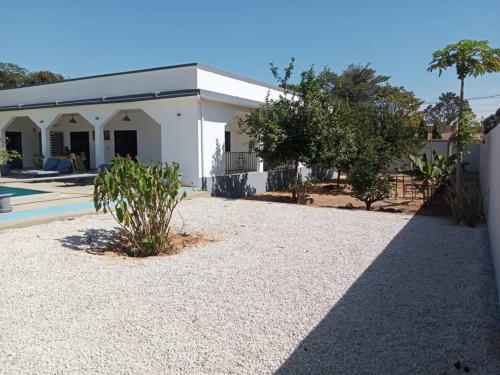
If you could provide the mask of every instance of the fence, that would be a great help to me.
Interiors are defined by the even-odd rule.
[[[250,172],[258,170],[258,159],[256,153],[248,152],[225,152],[225,175],[230,174]]]
[[[500,289],[500,126],[497,126],[485,136],[484,142],[481,146],[480,157],[480,171],[481,187],[483,198],[483,205],[488,227],[488,231],[493,262],[496,278],[498,292]]]

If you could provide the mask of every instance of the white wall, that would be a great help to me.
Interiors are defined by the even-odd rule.
[[[222,72],[218,72],[207,67],[200,66],[197,71],[197,80],[198,88],[223,94],[255,101],[262,102],[264,101],[267,94],[269,93],[271,98],[277,98],[282,92],[268,85],[255,82],[226,75]]]
[[[33,121],[32,121],[27,117],[19,117],[14,120],[5,130],[7,132],[21,132],[23,165],[23,168],[29,168],[33,166],[32,160],[34,155],[39,152],[38,138],[40,130]]]
[[[487,134],[483,144],[481,144],[480,163],[480,170],[481,188],[484,200],[483,205],[486,217],[491,250],[496,277],[497,285],[497,290],[500,290],[500,124]]]
[[[204,100],[203,103],[203,177],[207,177],[213,175],[224,175],[224,146],[226,125],[232,121],[237,114],[243,112],[244,108],[216,102]]]
[[[238,112],[229,122],[225,127],[225,131],[229,131],[231,134],[231,152],[249,152],[248,140],[249,141],[248,135],[240,133],[240,129],[238,123],[238,119],[243,117],[246,115],[242,112]]]

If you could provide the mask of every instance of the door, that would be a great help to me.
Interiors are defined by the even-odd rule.
[[[22,132],[6,132],[5,135],[7,139],[7,150],[12,151],[17,151],[22,155]],[[23,169],[23,160],[17,158],[7,163],[11,169]]]
[[[134,159],[137,155],[137,130],[114,130],[115,155],[119,155],[126,158],[128,154]]]
[[[85,153],[85,159],[84,163],[87,169],[90,169],[90,148],[89,131],[81,131],[79,132],[70,132],[70,146],[71,152],[77,155],[78,157],[81,153]]]

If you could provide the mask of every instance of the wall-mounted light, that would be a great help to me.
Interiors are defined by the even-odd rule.
[[[69,123],[76,124],[77,124],[77,122],[75,118],[74,119],[74,115],[72,115],[70,121],[69,119]]]
[[[128,122],[132,120],[128,117],[128,113],[126,111],[124,118],[123,116],[122,121]]]

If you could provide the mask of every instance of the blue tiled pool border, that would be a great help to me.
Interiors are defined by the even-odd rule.
[[[46,216],[61,214],[69,214],[85,210],[90,210],[94,209],[93,202],[89,201],[87,202],[83,202],[58,206],[48,207],[29,210],[21,211],[15,211],[15,205],[13,212],[8,213],[0,214],[0,223],[10,221],[26,219],[33,219],[40,218]],[[199,189],[186,187],[182,189],[188,193],[199,191]]]

